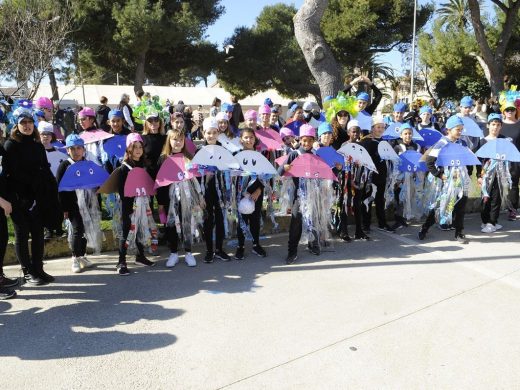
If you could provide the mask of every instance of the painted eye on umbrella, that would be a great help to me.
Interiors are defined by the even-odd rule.
[[[456,160],[456,165],[458,166],[462,165],[461,164],[460,160]]]
[[[222,158],[222,156],[218,156],[218,159],[221,160]]]
[[[252,159],[252,165],[255,166],[256,166],[256,160]]]
[[[396,133],[400,133],[400,127],[395,127],[395,131]]]
[[[407,167],[408,171],[411,171],[412,169],[412,168],[409,164]]]
[[[502,154],[501,156],[501,160],[505,160],[506,158],[505,154]]]
[[[247,159],[243,159],[243,165],[247,165],[248,164],[248,160]]]
[[[455,160],[451,160],[450,164],[451,163],[450,165],[454,166],[455,164]]]
[[[179,180],[182,180],[184,177],[184,173],[182,172],[178,172],[178,176]]]
[[[413,169],[415,173],[417,170],[417,166],[414,166],[414,169]]]
[[[209,158],[212,159],[213,159],[214,156],[212,155],[211,154]]]
[[[311,176],[310,172],[305,172],[305,173],[307,177]]]
[[[319,177],[319,173],[317,172],[313,175],[317,178]]]
[[[76,176],[80,177],[81,175],[80,171],[78,169],[76,172]]]
[[[89,170],[90,175],[93,175],[94,173],[93,169],[91,167]]]

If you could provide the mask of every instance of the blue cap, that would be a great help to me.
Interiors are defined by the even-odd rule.
[[[401,102],[397,102],[399,103],[394,104],[393,111],[396,112],[405,112],[407,107],[405,103]]]
[[[463,121],[459,116],[455,115],[452,115],[446,122],[446,127],[448,130],[458,126],[464,126],[464,122]]]
[[[233,105],[232,105],[228,103],[223,103],[221,106],[221,112],[232,112],[233,110]]]
[[[487,121],[488,123],[494,120],[500,121],[502,124],[502,115],[497,113],[492,113],[488,115]]]
[[[68,137],[67,135],[65,147],[67,148],[75,146],[84,146],[84,141],[79,135],[75,134],[70,134]]]
[[[470,107],[474,106],[474,102],[471,96],[464,96],[461,100],[460,102],[460,106],[463,107]]]
[[[366,101],[367,103],[370,99],[368,93],[364,92],[360,92],[356,97],[357,100]]]
[[[290,107],[289,111],[294,112],[295,112],[298,107],[298,105],[299,104],[295,103]]]
[[[111,119],[115,117],[120,118],[124,118],[124,116],[122,111],[118,109],[111,109],[108,114],[108,119]]]
[[[44,111],[39,109],[34,111],[34,115],[37,117],[44,118],[45,116],[44,112],[42,112]]]
[[[326,96],[323,100],[323,102],[326,102],[333,99],[333,96],[330,95]]]
[[[319,137],[323,134],[331,132],[333,132],[333,129],[329,122],[322,122],[318,127],[318,137]]]
[[[399,129],[399,130],[401,134],[404,130],[409,129],[413,132],[413,127],[407,122],[405,122],[405,123],[401,125]]]
[[[264,104],[269,106],[272,107],[273,105],[273,103],[271,99],[270,98],[266,98],[264,101]]]
[[[16,117],[16,123],[19,124],[24,119],[28,119],[34,122],[34,118],[33,117],[29,112],[23,111],[17,116]]]
[[[426,105],[420,108],[420,112],[419,113],[421,114],[426,113],[433,114],[432,108]]]

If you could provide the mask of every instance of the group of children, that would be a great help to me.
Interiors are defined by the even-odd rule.
[[[155,252],[159,236],[158,223],[162,224],[170,252],[165,266],[174,267],[179,261],[179,248],[184,247],[186,265],[191,267],[197,264],[192,248],[195,240],[204,240],[206,245],[205,263],[212,263],[215,258],[230,261],[224,242],[235,231],[238,242],[234,258],[244,260],[246,238],[252,241],[252,253],[262,257],[268,256],[260,241],[264,200],[267,205],[266,218],[274,214],[273,202],[279,202],[280,214],[291,215],[286,263],[290,264],[297,260],[299,244],[303,236],[311,254],[319,255],[332,230],[344,241],[351,241],[348,231],[348,219],[352,215],[355,225],[355,240],[369,240],[372,204],[374,203],[379,230],[391,232],[408,225],[408,220],[427,217],[417,236],[421,241],[435,222],[455,231],[455,238],[461,243],[469,242],[464,233],[464,212],[470,182],[468,153],[474,156],[464,139],[464,120],[456,115],[446,121],[446,135],[439,134],[435,142],[418,144],[417,130],[437,131],[428,121],[431,116],[431,107],[421,107],[421,122],[416,129],[403,121],[404,104],[398,103],[394,108],[394,122],[387,127],[384,120],[365,110],[371,97],[361,92],[357,97],[328,99],[325,110],[327,117],[314,128],[296,108],[293,119],[281,128],[272,128],[269,105],[245,112],[244,128],[237,130],[230,125],[228,113],[222,112],[203,121],[203,145],[196,147],[183,130],[180,116],[172,113],[170,130],[164,135],[165,122],[163,113],[153,109],[143,111],[143,135],[130,132],[124,125],[124,114],[115,108],[108,115],[108,132],[99,129],[94,110],[86,107],[78,114],[81,134],[70,134],[61,145],[53,126],[42,119],[37,125],[39,136],[59,189],[59,199],[72,253],[72,271],[76,273],[93,266],[86,256],[87,245],[99,252],[103,240],[100,223],[103,197],[109,206],[114,225],[114,233],[119,242],[118,275],[128,275],[127,250],[135,249],[135,263],[151,267],[157,264],[146,257],[146,247]],[[490,233],[501,228],[497,221],[499,212],[511,187],[508,159],[481,158],[482,168],[477,170],[482,191],[482,232]],[[488,117],[489,135],[476,141],[480,147],[501,137],[502,115],[493,114]],[[458,145],[457,154],[447,163],[441,158],[450,145]],[[386,221],[389,204],[394,204],[395,222],[391,227]],[[62,229],[62,220],[46,228],[59,235]],[[1,197],[0,206],[7,211],[6,201]],[[265,161],[274,169],[259,168]],[[243,157],[244,152],[258,153]]]

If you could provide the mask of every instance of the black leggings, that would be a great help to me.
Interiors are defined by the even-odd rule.
[[[462,232],[464,228],[464,222],[465,208],[467,200],[467,196],[463,196],[455,205],[452,215],[453,216],[452,225],[455,229],[455,234],[456,236]],[[435,222],[435,209],[431,209],[429,213],[425,222],[422,226],[422,230],[427,231]]]
[[[8,231],[7,220],[4,212],[3,209],[0,209],[0,277],[3,273],[3,269],[4,259],[8,242]]]
[[[248,215],[240,214],[241,217],[246,225],[248,225],[253,239],[253,246],[259,245],[260,225],[261,217],[261,213],[263,198],[263,190],[255,203],[255,209],[253,213]],[[237,224],[237,229],[238,247],[244,247],[245,243],[245,236],[241,226],[239,222]]]
[[[15,250],[17,258],[24,272],[29,273],[39,273],[43,271],[44,237],[44,230],[40,214],[35,206],[30,210],[28,209],[32,207],[32,202],[28,201],[21,201],[13,204],[12,218],[15,234]],[[28,246],[29,235],[31,238],[31,256],[29,253],[29,244]]]
[[[500,211],[501,203],[501,196],[499,187],[497,179],[495,178],[491,186],[489,193],[489,198],[484,203],[484,199],[482,199],[481,206],[481,219],[484,224],[490,223],[494,225],[497,223]]]
[[[224,221],[223,212],[216,194],[208,194],[205,196],[206,206],[206,217],[204,221],[204,233],[206,244],[206,248],[208,252],[213,252],[213,231],[215,227],[215,239],[216,237],[215,248],[218,251],[222,251],[224,236]]]
[[[375,184],[377,189],[376,195],[374,201],[375,205],[376,215],[378,222],[379,227],[383,227],[386,226],[385,201],[386,180],[382,180],[380,181],[372,183]],[[368,211],[364,206],[362,207],[363,213],[363,218],[365,226],[370,226],[371,220],[371,215],[372,201],[369,204]]]
[[[82,257],[86,255],[87,240],[84,236],[85,233],[83,221],[79,210],[75,210],[68,213],[68,218],[72,228],[72,255],[75,257]]]

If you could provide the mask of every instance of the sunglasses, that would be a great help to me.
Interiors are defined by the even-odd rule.
[[[338,112],[337,116],[340,117],[348,117],[349,115],[350,114],[343,113],[339,114]]]
[[[509,107],[505,109],[505,112],[515,112],[516,110],[515,108]]]
[[[157,118],[150,118],[146,120],[149,121],[147,122],[154,123],[159,122],[159,119]]]
[[[20,124],[25,125],[30,124],[34,124],[34,122],[30,120],[21,120],[23,121],[19,122]]]

